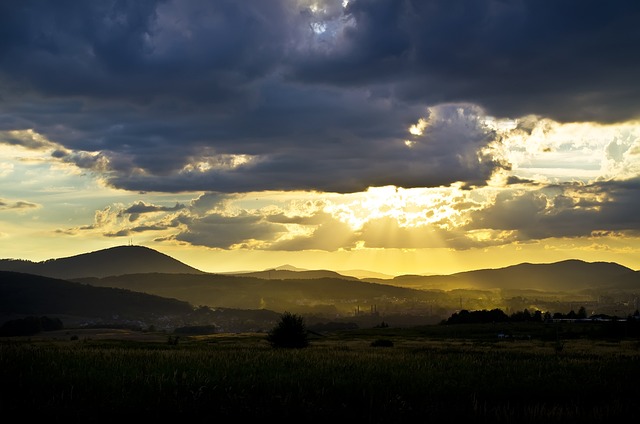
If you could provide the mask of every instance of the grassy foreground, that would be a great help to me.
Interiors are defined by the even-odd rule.
[[[262,334],[202,336],[182,339],[176,344],[157,338],[145,341],[71,337],[44,340],[15,338],[0,340],[0,410],[4,415],[17,414],[23,418],[46,417],[48,422],[104,422],[116,419],[196,419],[212,422],[246,419],[322,422],[333,420],[370,423],[429,422],[455,422],[461,419],[472,419],[476,422],[608,422],[638,415],[640,411],[640,342],[636,340],[597,340],[578,338],[561,341],[527,338],[508,341],[485,337],[467,337],[471,330],[461,337],[411,330],[382,329],[339,333],[312,340],[310,347],[297,350],[271,348]],[[376,347],[374,341],[392,341],[392,346]]]

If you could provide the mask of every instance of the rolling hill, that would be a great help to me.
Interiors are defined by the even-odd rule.
[[[463,272],[447,275],[408,275],[398,276],[390,280],[366,279],[367,281],[421,289],[440,289],[445,290],[462,289],[479,289],[486,290],[490,289],[533,290],[558,292],[577,291],[604,287],[615,288],[617,282],[624,280],[625,288],[640,288],[639,273],[616,263],[602,262],[587,262],[579,260],[568,260],[547,264],[538,264],[524,263],[503,268],[493,269],[485,269]]]
[[[201,271],[153,249],[141,246],[119,246],[115,247],[63,258],[46,260],[41,262],[35,262],[23,260],[6,259],[0,260],[0,271],[12,271],[63,279],[68,279],[86,277],[104,277],[108,276],[138,273],[152,273],[150,272],[173,274],[177,273],[190,274],[204,274]]]
[[[85,310],[101,310],[94,300],[82,301],[76,293],[89,287],[119,289],[188,303],[196,308],[203,306],[217,310],[269,311],[274,314],[288,311],[329,320],[370,316],[373,320],[380,316],[419,316],[431,321],[446,317],[454,311],[462,309],[523,308],[554,309],[566,312],[577,302],[591,302],[591,310],[601,309],[618,310],[633,308],[640,291],[640,273],[615,263],[570,260],[547,264],[524,263],[497,269],[483,269],[448,275],[406,275],[388,279],[360,279],[325,270],[305,270],[288,266],[257,272],[215,274],[200,271],[152,249],[138,246],[121,246],[71,257],[40,262],[0,260],[0,270],[18,271],[34,275],[46,276],[58,279],[56,283],[49,282],[51,293],[42,288],[30,292],[41,309],[50,306],[61,313],[78,313],[79,304],[94,305]],[[10,310],[11,300],[26,295],[23,288],[15,284],[2,292],[4,305],[0,315]],[[67,280],[65,284],[77,284],[71,295],[65,294],[70,289],[58,280]],[[227,312],[227,322],[239,321]],[[118,305],[108,300],[110,312]],[[65,298],[80,299],[74,302],[62,303]],[[121,306],[125,311],[130,310],[127,301]],[[41,288],[48,284],[38,280]],[[599,301],[607,297],[607,305]]]
[[[66,328],[90,327],[94,326],[121,327],[136,329],[144,329],[154,326],[158,330],[187,330],[194,334],[204,327],[208,332],[213,326],[217,331],[232,332],[247,332],[266,331],[272,328],[280,318],[279,313],[266,309],[203,308],[194,306],[188,302],[125,289],[106,287],[97,287],[85,284],[35,275],[0,270],[0,324],[30,316],[54,318],[59,318]]]
[[[238,273],[232,273],[230,274],[245,277],[252,277],[264,279],[272,279],[276,280],[281,279],[308,279],[331,278],[343,279],[344,280],[358,281],[359,279],[355,277],[343,275],[337,272],[328,270],[301,270],[281,269],[275,268],[277,269],[270,269],[262,271],[258,271]]]
[[[626,290],[640,286],[638,279],[640,273],[618,264],[607,262],[587,262],[579,260],[571,260],[542,264],[523,263],[496,269],[482,269],[446,275],[402,275],[391,278],[359,278],[329,270],[308,270],[287,265],[262,271],[226,272],[222,274],[206,273],[153,249],[141,246],[118,246],[110,248],[68,257],[37,262],[9,259],[0,259],[0,270],[26,273],[62,279],[100,278],[138,274],[164,274],[215,275],[217,279],[227,276],[273,280],[311,280],[326,279],[373,283],[382,285],[423,290],[451,290],[458,289],[481,290],[510,289],[562,292],[606,287],[612,289],[619,285]]]
[[[444,301],[446,295],[440,291],[434,290],[430,291],[366,282],[355,279],[328,278],[274,279],[257,278],[252,276],[209,274],[200,275],[184,274],[132,274],[99,278],[85,278],[73,280],[100,287],[116,287],[184,300],[196,305],[204,305],[215,308],[221,307],[247,309],[255,309],[264,308],[280,312],[320,313],[332,316],[339,314],[352,314],[360,308],[365,312],[375,305],[389,309],[395,308],[409,310],[411,305],[426,304],[439,300]]]
[[[155,321],[164,316],[178,316],[183,318],[193,313],[194,309],[188,302],[122,289],[98,287],[57,279],[35,275],[8,271],[0,271],[0,317],[28,315],[71,316],[78,320],[90,321],[101,320],[135,321],[140,320]]]

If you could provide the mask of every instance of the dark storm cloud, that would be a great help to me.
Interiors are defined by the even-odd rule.
[[[640,39],[636,24],[640,3],[551,0],[477,1],[352,0],[344,10],[339,0],[325,2],[324,12],[315,12],[300,2],[283,0],[263,1],[112,1],[52,2],[7,0],[0,4],[0,130],[34,130],[55,145],[24,138],[10,138],[4,142],[34,148],[61,146],[51,156],[103,174],[112,185],[129,190],[238,192],[264,190],[311,190],[348,192],[392,184],[405,187],[439,186],[461,181],[468,186],[483,185],[496,169],[509,166],[480,153],[496,136],[475,117],[486,109],[490,114],[510,116],[536,114],[561,120],[584,119],[610,121],[639,116],[636,45]],[[431,123],[422,136],[412,136],[406,131],[422,117]],[[458,106],[440,106],[436,104],[460,102]]]
[[[227,249],[233,246],[249,243],[254,240],[269,241],[286,232],[286,228],[282,225],[270,223],[260,216],[244,212],[235,216],[230,216],[214,213],[202,217],[192,216],[180,216],[175,219],[187,228],[175,236],[175,240],[187,242],[193,245]]]
[[[51,2],[10,0],[0,6],[3,35],[0,47],[3,73],[20,89],[29,88],[48,95],[95,97],[118,100],[123,97],[143,102],[159,97],[215,102],[233,97],[242,84],[262,75],[279,59],[282,45],[288,35],[287,26],[278,21],[287,18],[279,2],[237,2],[232,0],[167,2],[163,1],[115,1]]]
[[[584,237],[596,234],[619,233],[637,235],[640,227],[640,216],[636,213],[640,205],[640,199],[637,194],[640,180],[636,179],[623,182],[600,182],[586,185],[570,184],[549,187],[535,191],[506,191],[499,194],[492,206],[471,213],[471,223],[465,228],[471,230],[482,229],[516,231],[518,240],[535,240],[553,237]]]
[[[43,150],[51,148],[51,144],[45,141],[38,139],[30,134],[24,134],[18,135],[5,132],[0,135],[0,144],[5,144],[9,145],[20,146],[26,149],[33,150]]]
[[[395,84],[401,97],[423,103],[458,102],[473,102],[486,108],[490,114],[509,117],[536,114],[562,121],[584,120],[617,121],[640,117],[640,104],[637,100],[640,90],[636,77],[640,68],[640,56],[632,54],[640,40],[640,32],[636,23],[640,17],[640,3],[621,0],[606,2],[591,0],[491,0],[473,1],[429,0],[373,0],[350,2],[348,10],[354,24],[342,34],[341,42],[324,54],[313,52],[303,58],[291,72],[297,79],[348,85],[385,81]]]
[[[393,110],[385,114],[380,111],[373,112],[369,115],[378,118],[369,123],[364,122],[353,125],[348,129],[317,125],[315,133],[289,139],[266,139],[261,146],[247,146],[258,155],[256,160],[233,168],[213,169],[205,172],[191,171],[178,173],[162,178],[146,174],[118,174],[111,179],[114,185],[134,190],[179,191],[187,187],[193,190],[216,190],[222,192],[237,192],[267,190],[316,190],[338,192],[364,191],[370,186],[395,185],[405,187],[444,186],[460,180],[470,185],[483,185],[496,169],[508,166],[478,152],[494,140],[495,134],[482,125],[475,109],[467,106],[446,106],[438,109],[438,113],[433,116],[425,110],[422,115],[427,117],[430,124],[422,136],[405,136],[415,144],[407,146],[404,139],[396,138],[402,134],[384,137],[390,130],[380,123],[388,123]],[[344,116],[335,120],[349,119],[350,110],[344,110]],[[179,160],[178,152],[171,157],[175,161]],[[282,122],[282,128],[289,124]],[[306,119],[309,124],[314,119]],[[272,148],[272,152],[262,150]]]

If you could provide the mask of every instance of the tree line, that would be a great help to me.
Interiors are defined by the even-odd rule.
[[[473,310],[475,311],[464,310],[454,313],[447,319],[442,321],[441,324],[493,323],[494,322],[546,322],[551,320],[564,319],[588,319],[587,313],[585,307],[580,307],[577,313],[573,310],[567,313],[557,312],[553,314],[536,310],[532,312],[527,309],[515,312],[509,315],[500,309],[496,308],[491,310]],[[640,311],[636,310],[635,313],[626,318],[636,320],[640,319]],[[618,318],[608,315],[598,315],[596,318],[613,320]]]
[[[63,329],[63,322],[58,318],[50,318],[46,316],[28,316],[24,318],[7,321],[0,326],[0,336],[10,337],[13,336],[29,336],[37,334],[43,331],[54,331]]]

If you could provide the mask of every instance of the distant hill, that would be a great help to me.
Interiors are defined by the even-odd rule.
[[[286,264],[284,265],[282,265],[275,268],[277,270],[298,271],[307,271],[307,269],[299,268],[292,265]]]
[[[35,275],[0,270],[0,318],[24,315],[45,316],[70,316],[88,321],[95,320],[155,320],[163,316],[176,316],[185,317],[193,312],[194,307],[187,302],[123,289],[98,287]]]
[[[340,274],[344,276],[349,276],[357,278],[362,280],[369,279],[375,279],[381,282],[387,282],[384,280],[391,280],[396,276],[387,274],[372,271],[364,270],[360,270],[354,269],[356,270],[342,270],[336,271]]]
[[[627,291],[632,290],[640,292],[640,271],[634,271],[622,274],[616,277],[610,279],[610,283],[603,288],[611,290]]]
[[[614,288],[617,281],[624,282],[625,288],[640,287],[639,273],[616,263],[602,262],[587,262],[579,260],[567,260],[548,264],[537,264],[525,263],[497,269],[484,269],[464,272],[447,275],[432,275],[428,276],[412,275],[397,276],[391,280],[383,280],[387,284],[423,289],[436,289],[451,290],[459,288],[474,289],[525,289],[545,291],[572,291],[590,289],[601,287]],[[366,279],[372,282],[380,282],[375,279]]]
[[[101,326],[135,328],[144,329],[153,324],[158,330],[188,329],[195,334],[200,327],[215,327],[217,332],[264,332],[274,327],[280,317],[280,313],[266,309],[203,308],[194,306],[190,302],[120,288],[98,287],[85,284],[35,275],[0,270],[0,324],[29,316],[59,318],[64,324],[65,328],[75,328],[85,326]],[[150,274],[138,274],[145,276]]]
[[[447,316],[456,309],[487,309],[517,305],[509,299],[526,297],[530,299],[523,307],[547,309],[556,308],[564,309],[572,307],[556,302],[593,301],[608,293],[640,293],[640,273],[614,263],[589,263],[581,261],[564,261],[550,264],[522,264],[504,268],[479,270],[444,276],[403,276],[381,282],[364,281],[325,271],[271,271],[271,279],[263,272],[237,275],[205,274],[133,274],[100,278],[85,278],[77,280],[91,285],[124,288],[184,300],[197,305],[204,305],[215,308],[268,309],[278,312],[290,312],[327,317],[349,316],[380,313],[387,315],[394,313],[427,317]],[[331,275],[314,279],[314,275]]]
[[[367,312],[376,305],[407,311],[419,304],[427,305],[431,302],[444,301],[446,295],[439,291],[428,291],[366,282],[355,279],[327,278],[270,279],[244,275],[231,275],[209,274],[204,275],[174,274],[161,274],[133,274],[100,278],[86,278],[75,280],[88,284],[105,287],[116,287],[184,300],[196,305],[204,305],[215,308],[219,307],[245,309],[255,309],[264,308],[280,312],[288,311],[296,313],[321,314],[332,316],[339,314],[351,314],[359,308]]]
[[[428,317],[449,316],[453,311],[461,309],[489,309],[497,307],[543,309],[570,308],[573,300],[598,302],[598,309],[606,308],[600,299],[606,299],[613,311],[640,291],[640,273],[615,263],[571,260],[545,264],[524,263],[503,268],[475,270],[448,275],[404,275],[391,278],[359,278],[328,270],[304,270],[287,265],[269,270],[238,273],[231,275],[202,272],[155,250],[139,246],[121,246],[66,258],[37,262],[14,260],[0,260],[0,269],[67,280],[65,284],[80,283],[80,287],[113,288],[178,300],[197,307],[204,306],[218,310],[268,310],[274,313],[293,312],[320,319],[355,318],[367,315],[375,322],[381,316],[398,315]],[[99,309],[93,302],[80,299],[75,292],[62,295],[65,286],[55,283],[56,290],[48,294],[52,306],[68,297],[77,300],[66,304],[73,312],[83,303]],[[10,290],[0,293],[7,309],[25,287],[14,285],[15,293]],[[238,319],[229,312],[219,312],[235,327],[240,321],[250,325],[250,320]],[[38,289],[34,302],[47,307],[46,291]],[[111,304],[108,309],[112,310],[119,305]],[[0,309],[0,315],[8,311]]]
[[[19,272],[56,278],[67,279],[86,277],[104,277],[114,275],[157,272],[164,273],[170,273],[203,274],[203,272],[187,265],[169,256],[152,249],[141,246],[120,246],[58,259],[51,259],[40,262],[6,259],[0,260],[0,270]]]
[[[298,270],[283,268],[277,268],[261,271],[246,272],[234,274],[239,276],[260,278],[263,279],[307,279],[330,278],[334,278],[348,280],[360,280],[357,278],[340,274],[334,271],[324,270]]]

